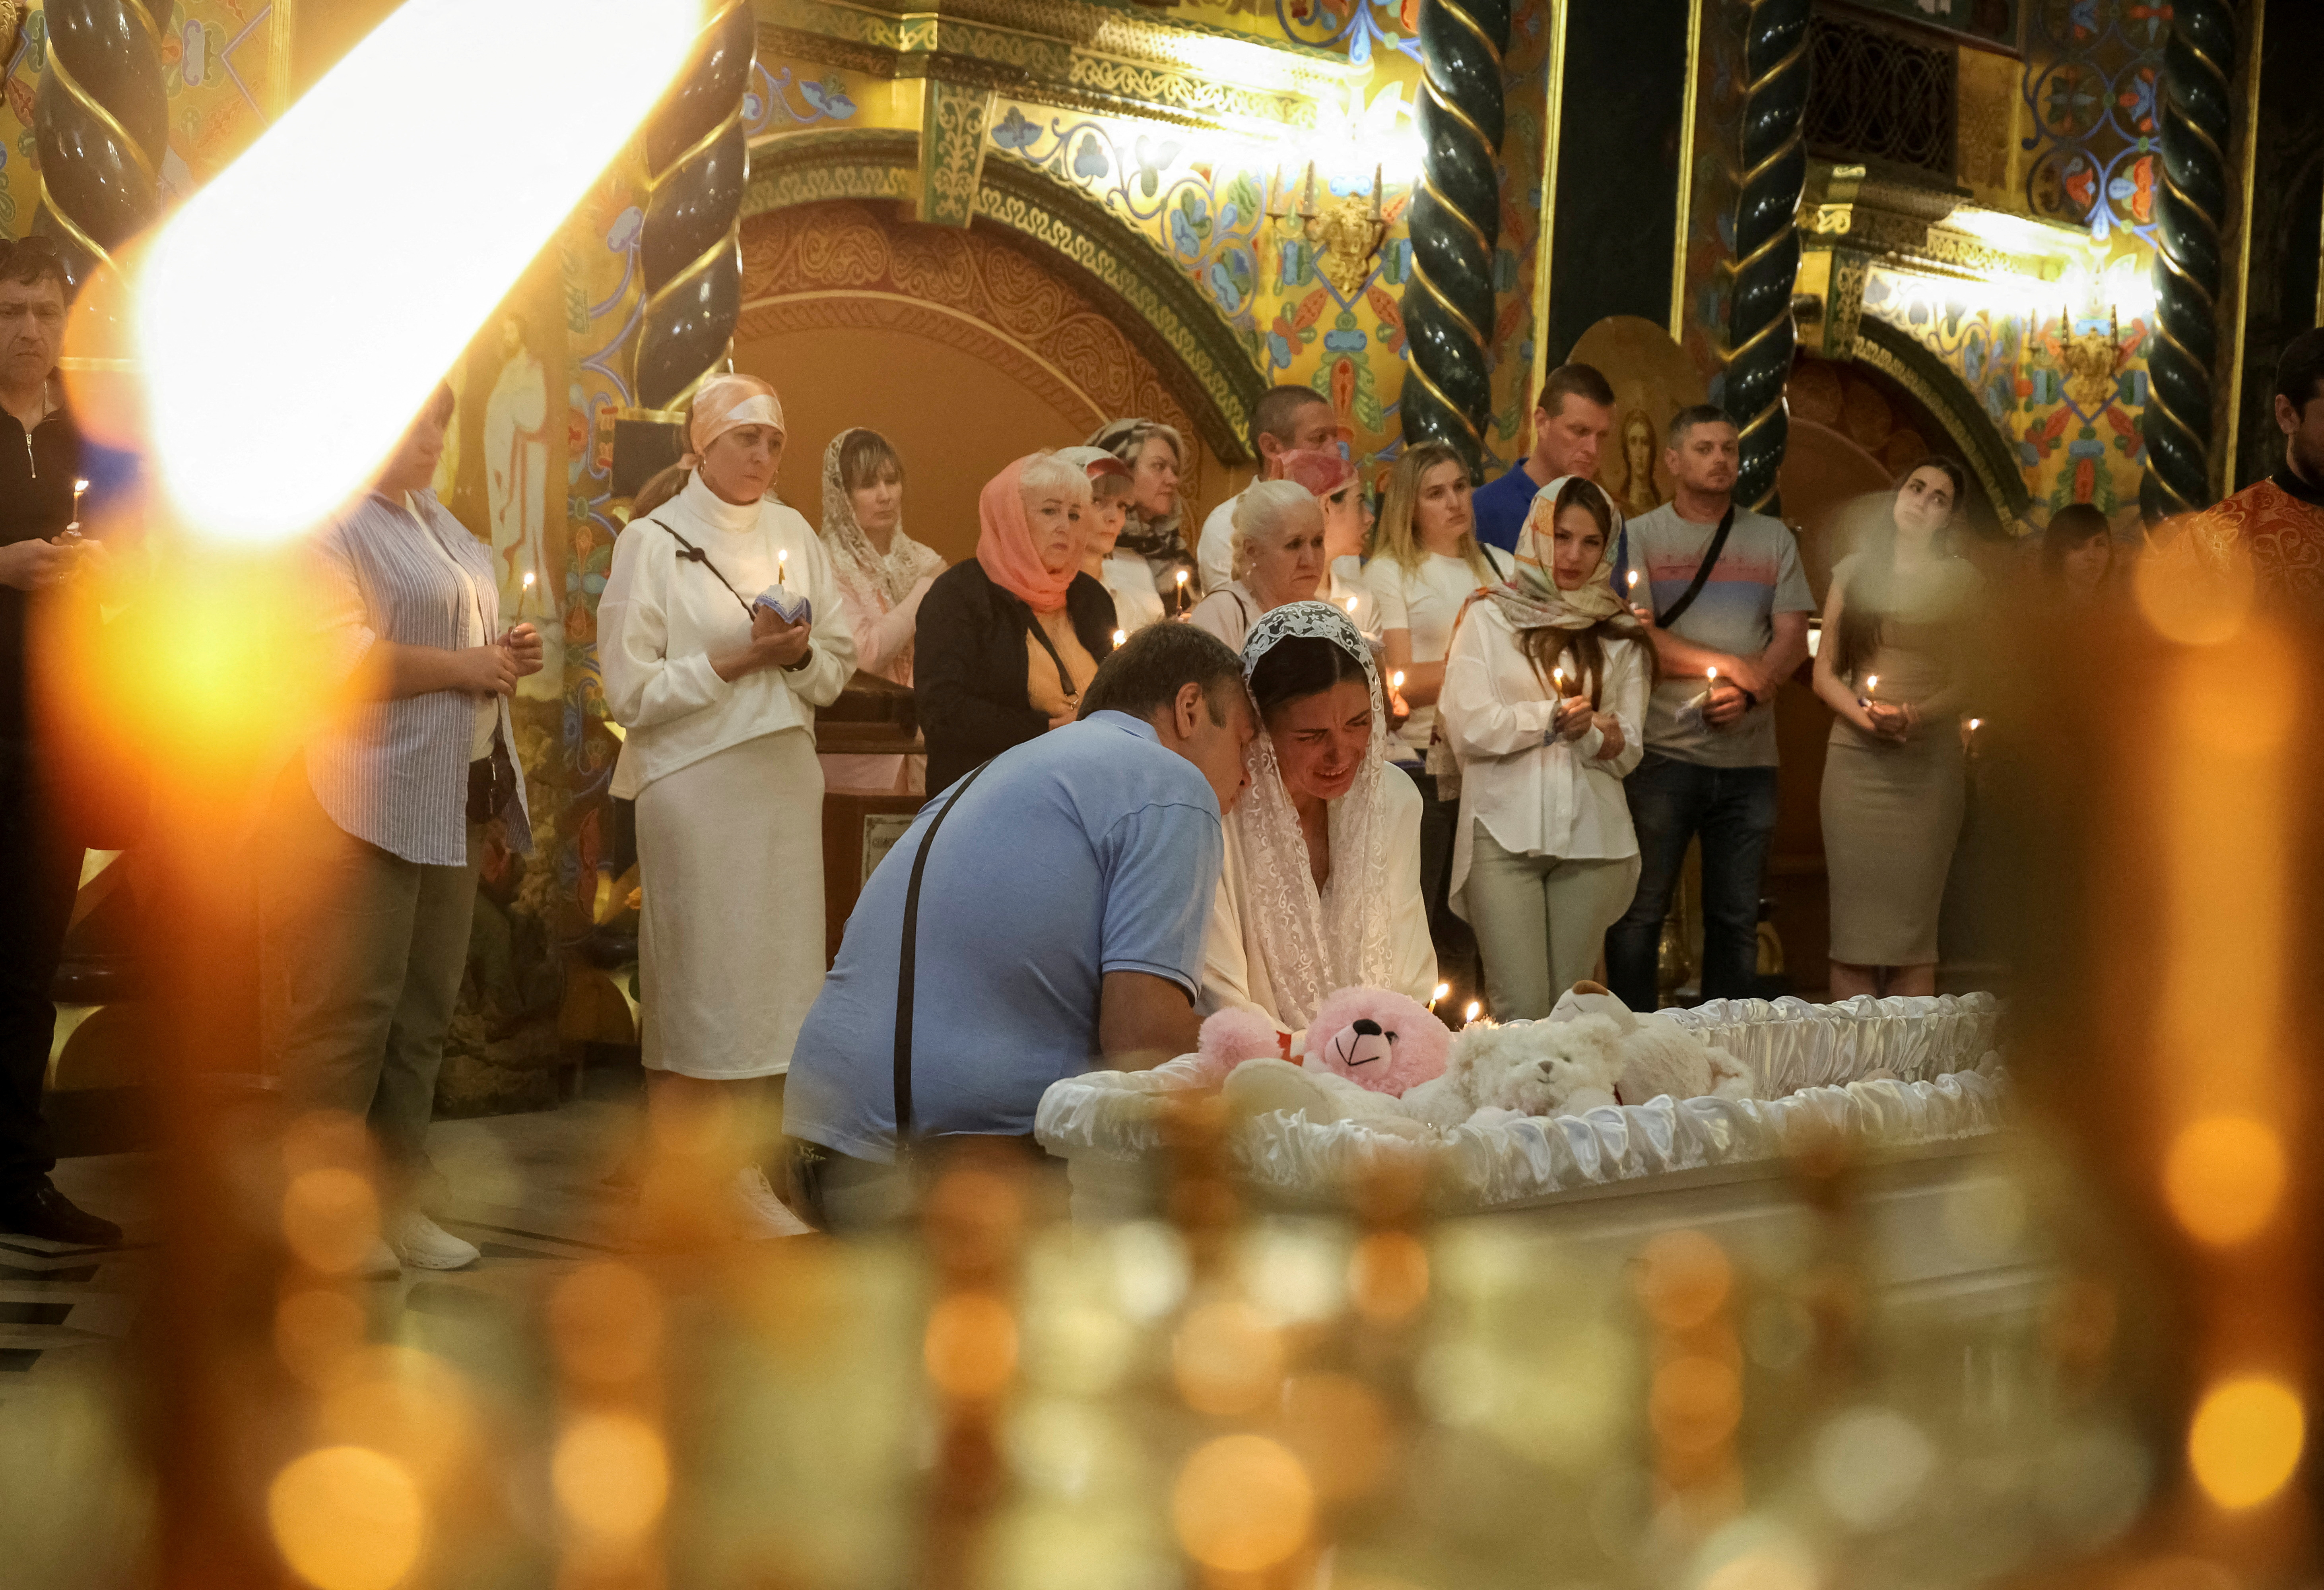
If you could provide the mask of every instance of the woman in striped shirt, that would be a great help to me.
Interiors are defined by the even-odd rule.
[[[518,678],[542,667],[542,640],[529,623],[503,630],[489,548],[442,507],[430,488],[454,401],[449,386],[439,386],[369,491],[318,534],[309,549],[311,597],[318,604],[324,671],[346,685],[346,710],[309,740],[276,786],[273,817],[284,885],[269,933],[269,960],[286,992],[280,1061],[284,1093],[295,1110],[336,1112],[367,1123],[382,1161],[383,1228],[358,1273],[392,1275],[400,1266],[453,1270],[475,1262],[477,1248],[436,1226],[412,1202],[444,1046],[464,972],[486,825],[500,823],[511,849],[527,854],[532,841],[507,703]]]

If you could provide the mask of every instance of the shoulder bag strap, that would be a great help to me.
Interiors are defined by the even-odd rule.
[[[1065,700],[1069,708],[1078,707],[1081,689],[1074,685],[1058,650],[1040,623],[1037,614],[1028,619],[1030,632],[1047,654],[1056,669]]]
[[[645,521],[662,528],[679,543],[682,548],[681,558],[696,563],[709,570],[742,605],[747,617],[754,617],[752,603],[740,593],[710,559],[706,552],[660,519],[650,517]]]
[[[894,1099],[897,1155],[899,1162],[907,1155],[913,1118],[911,1065],[918,909],[928,856],[940,825],[974,782],[991,763],[988,759],[964,777],[930,823],[913,861],[903,910],[894,1032]]]
[[[1719,525],[1705,554],[1689,584],[1669,609],[1656,616],[1657,628],[1669,629],[1689,610],[1708,581],[1721,554],[1732,529],[1736,510],[1731,501]]]

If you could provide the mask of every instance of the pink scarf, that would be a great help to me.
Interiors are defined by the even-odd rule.
[[[1053,612],[1065,608],[1067,592],[1077,572],[1073,566],[1056,574],[1047,569],[1035,550],[1019,482],[1026,465],[1033,461],[1031,456],[1014,461],[985,484],[980,497],[981,530],[975,557],[990,580],[1025,602],[1036,613]]]

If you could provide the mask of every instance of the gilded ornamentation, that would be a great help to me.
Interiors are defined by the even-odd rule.
[[[925,80],[917,216],[920,220],[948,226],[966,227],[973,216],[993,97],[990,87],[964,85],[932,76]]]
[[[1381,181],[1377,170],[1371,196],[1316,194],[1314,165],[1307,166],[1302,198],[1294,210],[1286,186],[1279,189],[1268,212],[1279,234],[1293,234],[1305,239],[1316,251],[1316,268],[1344,301],[1355,298],[1370,280],[1388,230],[1383,215]],[[1295,229],[1287,225],[1296,216],[1298,225]]]
[[[1922,404],[1947,430],[1991,502],[2006,521],[2020,518],[2031,504],[2024,478],[2005,449],[1999,432],[1960,378],[1905,332],[1875,317],[1866,317],[1854,349],[1854,360],[1885,374]]]
[[[2102,409],[2114,399],[2119,375],[2135,349],[2135,338],[2127,347],[2123,343],[2118,312],[2110,312],[2106,330],[2077,331],[2070,319],[2061,318],[2060,334],[2043,337],[2063,374],[2067,398],[2078,408],[2092,413]]]

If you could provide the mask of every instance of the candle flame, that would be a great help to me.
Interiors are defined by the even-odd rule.
[[[74,489],[76,494],[83,493],[88,490],[90,483],[86,479],[75,479]]]
[[[1391,673],[1391,687],[1400,690],[1406,679],[1406,673],[1402,670],[1397,670]]]
[[[1127,630],[1118,628],[1112,633],[1112,645],[1118,648],[1123,645],[1127,638]]]
[[[1182,568],[1176,571],[1176,582],[1178,586],[1183,588],[1188,582],[1188,571]]]
[[[1359,604],[1359,598],[1351,597],[1346,600],[1345,606],[1347,611],[1351,617],[1356,613]]]
[[[567,0],[549,27],[539,0],[406,0],[156,234],[126,274],[128,316],[151,418],[151,451],[163,491],[192,529],[247,543],[280,540],[317,523],[382,465],[448,368],[659,100],[702,26],[702,0]],[[380,216],[421,214],[459,245],[430,254],[426,291],[412,292],[410,251],[378,245]],[[361,378],[339,383],[329,403],[282,402],[320,359]],[[411,84],[424,80],[440,114],[410,116]]]
[[[1869,675],[1867,679],[1867,689],[1868,694],[1877,690],[1878,676],[1875,675]]]
[[[1440,981],[1433,990],[1430,1000],[1432,1006],[1448,997],[1451,991],[1449,983]]]
[[[531,588],[536,583],[536,576],[534,571],[527,570],[524,574],[522,580],[523,586],[528,589]]]
[[[1969,728],[1974,733],[1981,725],[1981,719],[1973,717],[1969,721]]]
[[[1639,581],[1639,575],[1637,571],[1634,569],[1628,572],[1627,576],[1627,585],[1634,592]]]
[[[1464,1008],[1464,1021],[1474,1022],[1481,1013],[1481,1003],[1472,999]]]

